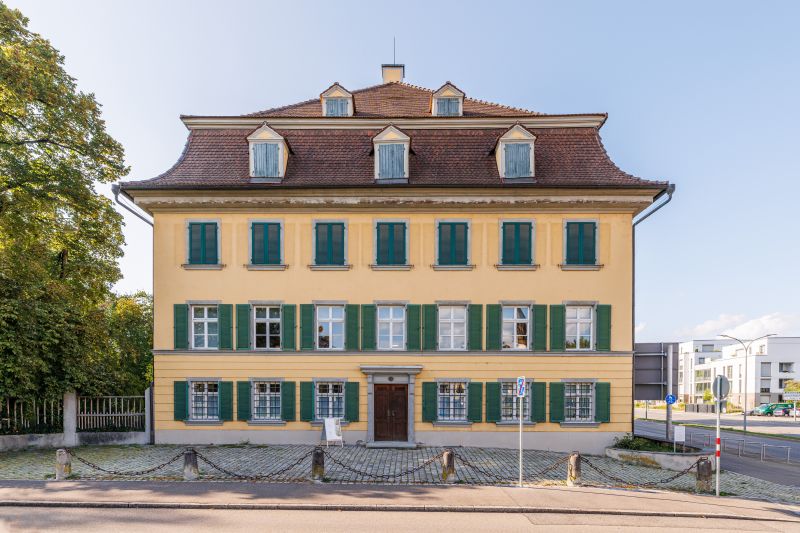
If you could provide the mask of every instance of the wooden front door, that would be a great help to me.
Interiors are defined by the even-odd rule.
[[[408,386],[404,384],[374,384],[374,441],[407,441],[408,435]]]

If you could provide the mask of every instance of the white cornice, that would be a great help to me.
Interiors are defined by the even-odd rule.
[[[248,117],[180,117],[188,129],[253,129],[265,123],[273,128],[284,129],[382,129],[391,124],[399,128],[418,129],[507,129],[516,124],[531,128],[572,128],[601,127],[606,119],[606,115],[587,114],[587,115],[516,117],[469,118],[463,117],[433,118],[376,118],[372,119],[340,117],[334,118],[290,118]]]

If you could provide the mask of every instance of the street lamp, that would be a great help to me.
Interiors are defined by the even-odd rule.
[[[751,345],[757,341],[777,334],[768,334],[758,338],[751,340],[746,344],[743,340],[729,335],[721,334],[718,336],[728,338],[741,344],[745,351],[744,374],[744,401],[743,414],[744,412],[743,428],[745,435],[747,430],[747,385],[748,383],[747,378],[748,368],[747,359]]]

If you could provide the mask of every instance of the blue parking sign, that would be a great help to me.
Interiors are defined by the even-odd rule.
[[[524,376],[521,376],[517,378],[517,397],[525,397],[526,395],[526,381]]]
[[[670,405],[675,404],[677,400],[676,396],[671,394],[668,394],[665,398],[666,403]]]

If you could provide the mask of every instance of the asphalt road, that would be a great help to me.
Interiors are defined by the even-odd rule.
[[[800,417],[796,422],[793,417],[773,416],[751,416],[747,417],[748,430],[756,432],[800,437]],[[705,425],[716,425],[716,418],[715,414],[685,412],[675,410],[673,414],[673,421]],[[655,420],[664,420],[666,415],[666,409],[653,409],[635,408],[635,417],[644,418]],[[744,418],[742,414],[721,414],[721,425],[739,429],[743,429]]]
[[[182,510],[166,509],[62,509],[5,507],[0,509],[0,533],[51,531],[84,533],[97,531],[122,533],[146,531],[150,533],[190,531],[194,533],[247,532],[260,531],[303,532],[338,531],[374,533],[378,529],[395,533],[429,531],[443,532],[492,531],[507,533],[538,530],[557,532],[664,531],[682,531],[690,529],[694,532],[715,531],[797,531],[798,523],[763,521],[744,521],[729,519],[672,518],[604,515],[480,513],[383,512],[319,511]]]
[[[800,442],[753,435],[748,434],[746,439],[742,433],[721,431],[724,446],[722,451],[721,464],[723,469],[784,485],[800,487]],[[714,450],[715,430],[687,427],[686,432],[687,443],[709,450]],[[666,436],[664,422],[635,420],[635,434],[647,437],[656,437],[662,439]],[[768,447],[768,460],[760,461],[761,444],[773,446],[789,446],[791,464],[785,462],[787,449]],[[742,446],[742,439],[747,443],[744,454],[739,456],[737,449]],[[699,435],[691,440],[693,434]]]

